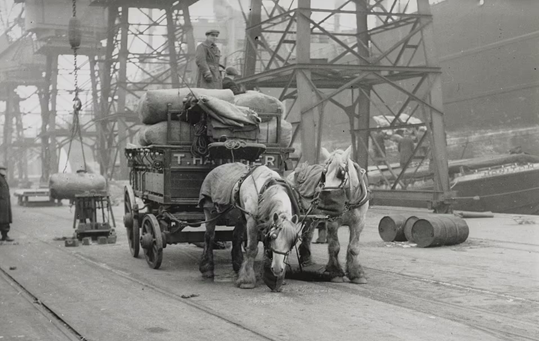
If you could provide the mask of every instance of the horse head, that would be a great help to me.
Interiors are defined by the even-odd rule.
[[[277,277],[282,277],[285,273],[285,260],[289,253],[295,245],[298,238],[300,227],[298,216],[294,215],[291,217],[286,214],[282,214],[274,213],[272,217],[272,221],[266,236],[268,245],[273,254],[272,258],[271,267],[272,273]]]
[[[356,172],[351,158],[352,146],[349,146],[345,151],[338,149],[331,153],[326,149],[322,147],[321,150],[321,159],[324,163],[324,169],[325,179],[324,188],[339,188],[343,189],[348,188],[352,185],[351,182],[355,178]]]

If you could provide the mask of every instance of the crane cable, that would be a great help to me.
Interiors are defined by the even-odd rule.
[[[69,42],[73,51],[74,63],[74,88],[75,96],[73,99],[73,121],[68,151],[65,166],[63,172],[65,173],[68,163],[73,141],[78,136],[80,141],[83,161],[83,170],[87,172],[86,161],[82,136],[82,131],[80,125],[79,113],[82,108],[82,103],[79,97],[78,78],[77,51],[79,49],[81,41],[81,25],[79,20],[76,15],[76,0],[72,0],[72,17],[69,22],[68,33]]]

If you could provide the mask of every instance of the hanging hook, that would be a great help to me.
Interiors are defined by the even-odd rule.
[[[82,103],[78,96],[77,92],[73,101],[73,109],[78,112],[79,111],[82,109]]]

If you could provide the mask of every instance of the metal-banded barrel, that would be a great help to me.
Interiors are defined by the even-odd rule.
[[[414,216],[416,215],[408,217],[406,220],[403,227],[404,233],[406,240],[412,243],[413,243],[412,228],[416,221],[425,217],[421,216]]]
[[[385,242],[402,241],[406,241],[403,228],[407,217],[403,215],[392,215],[390,216],[385,216],[380,220],[378,229],[381,237]]]
[[[469,232],[469,228],[466,222],[461,218],[450,215],[446,216],[437,216],[419,219],[413,224],[411,232],[413,241],[416,243],[418,247],[429,247],[445,245],[453,245],[462,243],[468,238]]]

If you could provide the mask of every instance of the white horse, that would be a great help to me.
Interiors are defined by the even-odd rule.
[[[272,252],[271,269],[272,273],[281,283],[284,278],[286,269],[285,258],[295,244],[301,227],[298,223],[298,217],[294,214],[292,202],[279,174],[265,166],[259,166],[242,181],[239,190],[239,205],[243,213],[237,221],[233,239],[232,258],[234,270],[240,273],[235,284],[241,288],[254,288],[256,284],[256,277],[254,269],[254,264],[258,251],[258,242],[263,238],[266,242],[266,247]],[[203,204],[206,221],[205,246],[199,268],[204,277],[214,278],[213,245],[217,213],[213,208],[212,197],[205,196]],[[247,235],[247,245],[244,259],[241,249],[241,239],[245,231]],[[209,173],[206,179],[212,179],[211,173],[223,167],[233,167],[233,164],[226,164],[216,168]],[[273,288],[268,284],[272,290],[280,291],[280,285]]]
[[[345,151],[337,150],[330,154],[324,147],[321,151],[321,157],[325,160],[323,165],[312,165],[302,164],[286,178],[296,189],[301,187],[300,180],[314,182],[318,186],[323,185],[320,194],[320,203],[311,213],[327,214],[329,207],[338,213],[330,214],[331,218],[326,224],[327,232],[329,258],[326,269],[333,281],[338,282],[343,281],[345,274],[352,283],[361,284],[367,283],[364,271],[359,262],[359,238],[364,226],[369,203],[366,179],[364,172],[350,157],[352,146]],[[299,248],[301,264],[312,264],[310,249],[315,224],[303,231],[302,242]],[[346,273],[342,268],[338,259],[340,248],[338,236],[338,228],[343,225],[349,225],[349,243],[346,256]],[[311,206],[312,198],[299,191],[303,207],[307,210]],[[320,178],[310,179],[298,179],[300,173],[308,176],[317,174]],[[339,200],[335,198],[340,192],[343,198]],[[340,206],[340,210],[335,210],[336,203]]]

